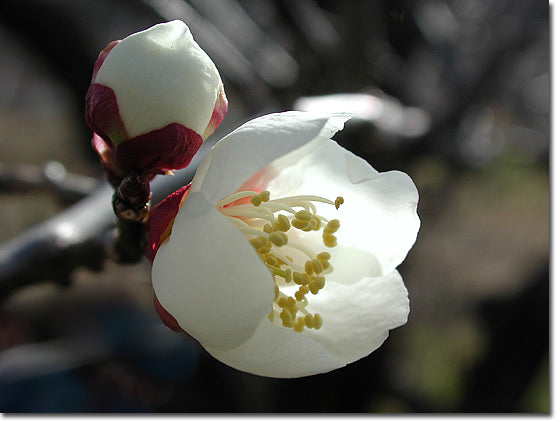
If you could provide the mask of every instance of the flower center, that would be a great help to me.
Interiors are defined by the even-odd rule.
[[[273,276],[275,283],[275,297],[272,304],[272,309],[268,317],[273,323],[302,332],[304,328],[319,329],[322,325],[322,317],[318,313],[312,314],[307,310],[308,300],[306,296],[310,293],[316,295],[325,285],[326,275],[333,271],[333,267],[329,261],[331,256],[327,251],[315,250],[305,240],[305,236],[312,232],[322,231],[322,244],[329,249],[337,246],[337,240],[334,234],[340,226],[339,220],[335,219],[330,220],[318,214],[314,203],[324,203],[334,206],[337,210],[344,201],[342,197],[338,197],[333,201],[319,196],[305,195],[271,199],[269,191],[265,190],[259,193],[252,191],[239,191],[225,198],[217,203],[218,210],[228,218],[245,235]]]

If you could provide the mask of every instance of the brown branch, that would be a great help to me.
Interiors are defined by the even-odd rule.
[[[137,262],[143,256],[144,246],[137,241],[144,237],[135,232],[144,229],[142,224],[121,221],[118,226],[112,207],[113,189],[108,183],[104,183],[94,193],[56,216],[34,227],[15,238],[0,246],[0,302],[4,300],[12,293],[22,287],[45,281],[53,281],[60,285],[69,285],[73,273],[77,268],[84,267],[94,271],[101,271],[105,259],[112,259],[120,263]],[[198,165],[214,142],[207,141],[187,168],[176,172],[175,176],[157,176],[151,183],[153,204],[158,203],[168,195],[191,180]]]
[[[56,161],[49,161],[43,167],[25,164],[12,164],[0,163],[0,189],[4,191],[23,191],[39,189],[46,189],[51,191],[58,195],[62,200],[70,202],[75,202],[84,198],[91,194],[100,184],[99,180],[94,178],[73,173],[67,172],[65,167],[60,163]]]

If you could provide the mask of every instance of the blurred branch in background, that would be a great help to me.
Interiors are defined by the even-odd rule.
[[[85,199],[63,212],[6,243],[0,247],[0,300],[7,300],[10,294],[25,286],[46,281],[53,281],[63,286],[69,286],[74,270],[84,267],[94,271],[101,271],[105,260],[111,258],[114,253],[111,250],[116,235],[114,231],[117,222],[110,204],[114,189],[105,183]],[[157,203],[190,180],[193,176],[197,166],[213,143],[209,140],[195,157],[188,168],[176,172],[175,177],[158,176],[152,183],[153,202]],[[24,185],[29,186],[31,176],[38,176],[28,166]],[[81,181],[83,185],[89,178],[73,178],[74,186]],[[20,176],[18,183],[23,183]]]
[[[0,188],[4,243],[0,247],[0,412],[156,412],[549,412],[548,271],[548,158],[550,135],[550,24],[548,3],[523,0],[332,1],[328,0],[190,0],[3,0],[0,4],[0,137]],[[419,189],[422,226],[417,244],[401,269],[411,295],[411,320],[372,356],[333,373],[297,380],[265,379],[237,372],[212,360],[195,343],[162,328],[152,312],[148,265],[119,267],[107,260],[115,227],[110,188],[103,184],[83,117],[83,101],[97,53],[109,42],[162,21],[182,18],[220,70],[231,106],[227,118],[188,169],[153,181],[154,203],[190,179],[199,160],[217,138],[253,116],[286,109],[353,111],[357,115],[336,140],[380,170],[399,169],[410,173]],[[52,289],[47,280],[72,289]]]
[[[63,201],[71,203],[82,199],[91,194],[100,183],[96,178],[70,173],[68,173],[63,165],[56,161],[50,161],[42,167],[32,166],[24,164],[18,164],[12,165],[0,164],[0,189],[7,192],[12,191],[24,191],[42,189],[46,189],[51,191],[55,194]]]

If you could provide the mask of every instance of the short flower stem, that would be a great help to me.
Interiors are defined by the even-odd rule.
[[[129,221],[135,221],[139,222],[145,220],[149,210],[149,202],[151,198],[150,181],[150,175],[145,172],[133,172],[124,177],[115,191],[113,198],[113,208],[116,215],[120,220]]]
[[[120,263],[135,263],[141,260],[144,254],[147,243],[147,218],[150,208],[149,203],[151,198],[150,181],[150,175],[145,172],[132,172],[128,176],[124,177],[116,189],[112,199],[113,209],[118,219],[117,234],[113,247],[114,259]]]
[[[117,234],[112,247],[113,259],[120,264],[133,264],[138,262],[143,258],[147,244],[147,228],[145,222],[127,221],[119,219],[117,223]]]

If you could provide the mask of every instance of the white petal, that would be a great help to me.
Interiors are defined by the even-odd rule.
[[[233,350],[221,352],[205,346],[208,352],[217,359],[230,366],[239,370],[257,375],[280,378],[291,378],[312,375],[329,371],[344,366],[346,362],[330,353],[316,341],[302,333],[297,333],[291,329],[276,326],[266,319],[261,324],[254,335],[248,342]]]
[[[325,287],[315,296],[309,295],[309,304],[307,308],[312,313],[318,312],[323,318],[323,326],[318,330],[306,330],[305,333],[320,343],[323,347],[336,356],[348,363],[352,362],[368,355],[382,344],[388,336],[388,330],[398,327],[406,323],[409,311],[408,293],[399,273],[395,270],[388,275],[377,277],[365,277],[358,282],[350,285],[327,281]]]
[[[323,326],[318,330],[307,330],[300,334],[290,329],[275,326],[266,318],[261,324],[252,338],[246,343],[237,348],[224,352],[205,346],[209,353],[222,362],[239,370],[263,376],[289,378],[311,375],[326,372],[343,366],[368,355],[382,345],[388,336],[388,331],[406,323],[409,311],[408,293],[398,272],[394,271],[387,275],[379,277],[365,277],[350,286],[331,282],[316,296],[309,295],[309,304],[307,308],[312,313],[319,312],[323,317]]]
[[[191,191],[204,191],[209,200],[216,202],[239,189],[241,185],[267,166],[272,161],[308,143],[318,137],[329,137],[344,126],[344,122],[351,116],[346,114],[321,114],[298,112],[285,112],[263,116],[246,123],[225,137],[213,147],[199,167],[191,185]]]
[[[318,204],[318,212],[330,219],[335,218],[341,220],[341,227],[336,234],[339,244],[354,247],[372,253],[379,262],[382,273],[388,273],[402,262],[415,241],[420,224],[416,209],[418,201],[418,193],[410,177],[404,173],[396,171],[379,173],[364,160],[341,147],[333,140],[327,140],[305,154],[296,150],[274,162],[264,172],[264,181],[273,198],[279,196],[309,194],[322,196],[332,200],[339,196],[344,197],[344,202],[337,211],[333,206]]]
[[[165,126],[171,123],[179,123],[202,135],[210,120],[217,97],[221,79],[213,62],[194,40],[188,27],[180,20],[156,25],[146,30],[131,35],[123,40],[110,52],[97,74],[95,82],[112,88],[116,95],[120,113],[130,138]]]
[[[331,254],[330,262],[335,270],[327,275],[327,280],[331,280],[343,284],[353,284],[365,277],[376,277],[383,274],[380,263],[372,253],[365,250],[350,246],[339,245],[335,248],[326,250]],[[324,246],[319,250],[325,250]]]
[[[161,304],[178,322],[182,328],[202,343],[216,349],[226,350],[237,346],[251,337],[263,318],[269,313],[274,295],[274,283],[271,275],[247,240],[233,224],[226,220],[200,192],[190,192],[176,218],[169,241],[160,247],[153,262],[152,279],[155,292]]]

